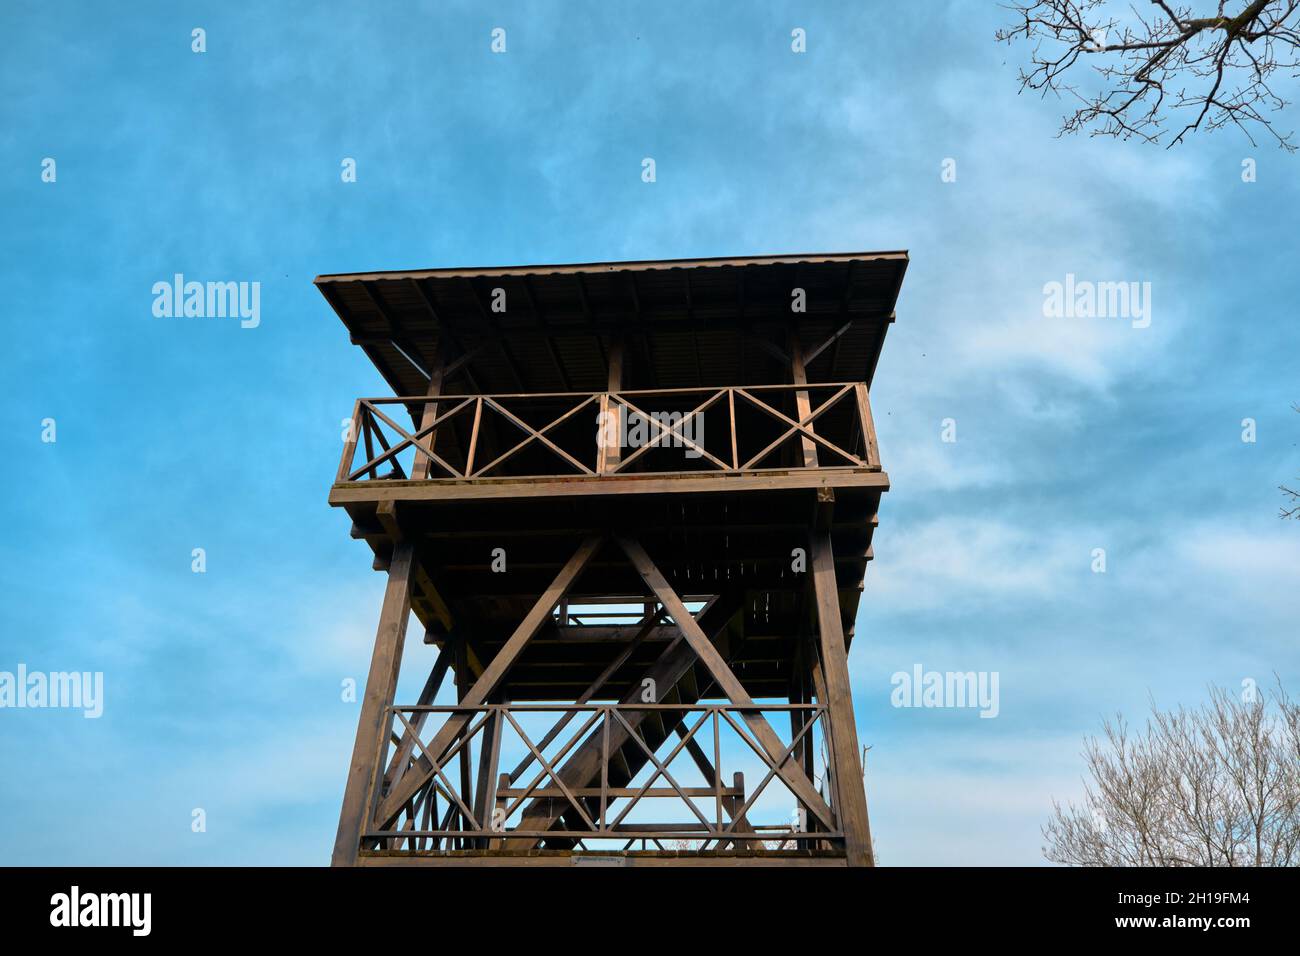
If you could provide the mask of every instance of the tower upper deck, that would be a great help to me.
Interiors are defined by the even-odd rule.
[[[908,260],[905,251],[477,269],[449,269],[320,276],[316,284],[396,395],[357,400],[330,502],[352,516],[354,537],[366,539],[382,569],[402,539],[423,542],[411,601],[435,641],[455,615],[473,621],[484,661],[509,634],[511,619],[546,587],[571,539],[616,528],[638,537],[684,591],[702,598],[728,590],[750,595],[745,631],[775,640],[750,642],[758,656],[744,671],[758,693],[788,682],[793,635],[807,611],[801,578],[788,574],[791,549],[805,545],[812,526],[831,534],[842,614],[851,633],[881,494],[889,486],[877,451],[869,388]],[[519,662],[511,686],[517,696],[579,693],[613,651],[602,646],[582,657]],[[580,596],[640,596],[642,584],[626,567],[597,559],[579,584]],[[491,554],[509,553],[511,574],[494,573]]]
[[[729,476],[731,490],[762,474],[767,486],[804,487],[814,478],[807,470],[879,470],[867,395],[907,263],[906,252],[867,253],[369,273],[318,277],[316,283],[359,345],[392,387],[396,396],[357,401],[354,429],[331,499],[336,505],[353,501],[580,494],[653,490],[657,485],[621,480],[594,486],[531,479],[687,477]],[[611,441],[626,447],[621,453],[601,453]],[[805,455],[799,446],[813,446],[819,455]],[[381,478],[387,485],[358,487]]]

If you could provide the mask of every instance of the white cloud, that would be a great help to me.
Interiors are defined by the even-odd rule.
[[[867,794],[872,826],[882,866],[928,865],[969,866],[1042,864],[1040,825],[1049,817],[1053,800],[1077,799],[1080,788],[1080,741],[1075,738],[981,733],[904,741],[891,749],[874,747],[869,758]]]
[[[1088,551],[1080,551],[1063,532],[1035,533],[1000,520],[958,517],[934,519],[899,531],[880,530],[874,550],[889,559],[874,562],[869,576],[873,612],[926,609],[941,606],[960,607],[992,601],[1003,602],[1031,597],[1048,598],[1059,591],[1063,577],[1087,571]]]

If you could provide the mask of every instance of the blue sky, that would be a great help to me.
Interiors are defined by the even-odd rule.
[[[1003,13],[995,4],[679,3],[405,3],[395,13],[360,4],[40,3],[10,1],[0,15],[9,44],[0,73],[0,266],[5,292],[0,493],[0,670],[103,670],[107,696],[101,720],[66,711],[0,710],[0,863],[323,863],[328,859],[357,712],[338,695],[343,677],[364,678],[384,581],[325,498],[353,397],[385,389],[310,282],[319,273],[412,267],[909,248],[912,262],[872,392],[883,460],[890,477],[851,660],[860,736],[871,745],[867,796],[882,864],[1037,863],[1050,801],[1079,796],[1082,740],[1108,714],[1203,699],[1206,684],[1298,679],[1300,525],[1279,522],[1277,485],[1300,474],[1299,275],[1291,263],[1300,197],[1300,160],[1227,131],[1171,150],[1056,135],[1060,105],[1016,94],[1015,68],[1026,52],[992,42]],[[262,282],[261,324],[154,318],[150,288],[174,275]],[[892,708],[890,675],[919,663],[927,669],[1000,672],[1000,714]],[[1152,323],[1043,317],[1043,285],[1071,274],[1087,280],[1151,282]],[[507,29],[507,54],[490,53],[490,30]],[[792,28],[807,30],[808,53],[790,52]],[[342,158],[357,159],[358,182],[340,182]],[[191,574],[192,548],[207,550],[207,574]],[[207,29],[207,53],[190,52],[192,28]],[[191,833],[191,808],[206,809],[207,833]],[[656,158],[657,183],[640,181],[644,156]],[[1107,573],[1091,572],[1093,548],[1107,549]],[[42,158],[57,160],[57,182],[41,182]],[[44,418],[57,420],[57,443],[40,441]],[[1242,419],[1257,420],[1258,441],[1241,441]],[[956,419],[957,442],[940,441],[943,419]],[[1246,157],[1257,159],[1258,181],[1241,181]],[[957,181],[940,180],[944,159],[956,159]]]

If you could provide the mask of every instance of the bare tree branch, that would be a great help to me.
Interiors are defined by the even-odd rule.
[[[1236,126],[1255,145],[1254,131],[1265,131],[1285,150],[1294,152],[1293,132],[1277,132],[1269,115],[1289,105],[1272,87],[1277,73],[1300,75],[1300,0],[1236,0],[1242,7],[1234,16],[1227,13],[1228,0],[1219,0],[1212,15],[1195,17],[1192,5],[1153,0],[1146,16],[1135,2],[1126,8],[1113,0],[1027,0],[1006,5],[1016,16],[1015,24],[996,31],[1001,42],[1023,40],[1032,45],[1030,66],[1019,71],[1021,88],[1066,98],[1080,104],[1063,119],[1061,134],[1079,132],[1159,143],[1171,118],[1181,125],[1167,144],[1171,147],[1193,132]],[[1100,92],[1081,92],[1073,81],[1087,63],[1100,80]]]
[[[1300,490],[1293,489],[1283,485],[1278,488],[1291,503],[1289,507],[1285,505],[1280,508],[1279,517],[1283,519],[1293,519],[1300,520]],[[1293,409],[1300,414],[1300,404],[1294,404]]]
[[[1300,709],[1279,683],[1270,706],[1263,693],[1236,695],[1212,687],[1208,703],[1196,710],[1158,711],[1155,706],[1142,734],[1134,737],[1122,717],[1103,723],[1104,740],[1088,739],[1084,755],[1091,782],[1086,784],[1083,806],[1054,804],[1052,817],[1043,829],[1045,858],[1058,863],[1086,866],[1292,866],[1300,864]]]

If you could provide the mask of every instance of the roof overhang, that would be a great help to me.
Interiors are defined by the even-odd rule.
[[[456,371],[443,386],[447,391],[603,391],[608,347],[618,337],[626,342],[634,388],[743,384],[771,379],[773,354],[779,357],[784,330],[797,329],[806,351],[826,345],[808,365],[809,381],[871,380],[909,260],[906,251],[889,251],[469,268],[463,267],[321,275],[314,282],[397,395],[424,395],[430,370],[439,359]],[[794,310],[795,289],[802,289],[803,312]]]

